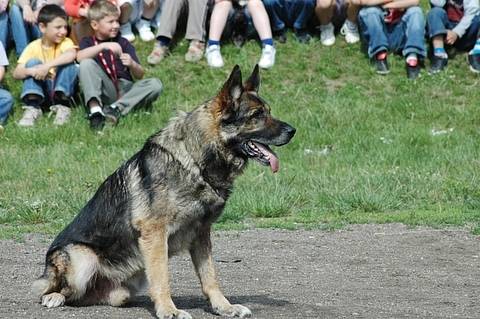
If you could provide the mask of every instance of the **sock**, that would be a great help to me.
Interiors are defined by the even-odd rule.
[[[163,36],[159,36],[155,39],[157,39],[158,43],[160,46],[164,46],[168,47],[171,41],[171,39],[167,37]]]
[[[150,23],[151,19],[147,18],[145,18],[142,14],[141,19],[142,20],[146,22]]]
[[[262,44],[262,46],[271,45],[272,47],[274,43],[272,38],[266,38],[268,39],[263,39],[261,40]]]
[[[208,42],[208,46],[215,45],[220,45],[220,41],[216,40],[213,40],[209,39]]]
[[[440,48],[434,48],[434,55],[441,58],[448,58],[448,55],[443,47],[438,47]]]
[[[43,100],[41,96],[35,95],[33,94],[29,94],[22,99],[25,104],[25,105],[40,109],[41,104]]]
[[[55,104],[59,104],[65,106],[70,107],[70,98],[60,91],[56,91],[54,94],[53,101]]]
[[[416,53],[411,53],[407,55],[406,60],[407,65],[413,67],[417,66],[418,62],[418,58]]]
[[[382,51],[376,54],[376,59],[379,60],[383,60],[387,58],[387,53],[386,51]]]
[[[352,31],[357,30],[357,25],[353,22],[347,19],[346,18],[345,23],[346,27],[350,30]]]
[[[475,44],[473,49],[468,53],[470,54],[479,55],[480,53],[480,39],[478,39]]]
[[[101,113],[103,116],[103,112],[101,107],[99,106],[93,106],[95,107],[91,107],[90,110],[90,114],[99,113]]]

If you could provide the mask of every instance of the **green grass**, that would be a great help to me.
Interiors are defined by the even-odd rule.
[[[291,144],[276,150],[280,157],[281,172],[274,175],[266,168],[253,163],[235,185],[235,191],[216,227],[224,229],[242,229],[252,227],[310,228],[333,229],[352,223],[400,223],[441,227],[454,225],[468,227],[473,233],[480,234],[480,144],[479,77],[469,71],[463,54],[449,62],[448,70],[436,76],[429,76],[424,69],[417,81],[407,81],[402,58],[397,56],[390,59],[392,72],[387,76],[377,76],[358,46],[346,46],[341,37],[332,48],[322,47],[317,40],[308,45],[297,45],[290,34],[287,44],[277,46],[277,63],[272,70],[262,72],[261,95],[272,105],[273,114],[296,126],[297,133]],[[255,42],[250,42],[240,50],[229,44],[222,49],[227,66],[220,70],[209,69],[204,60],[198,64],[188,64],[182,60],[188,44],[182,41],[159,67],[146,67],[148,76],[156,76],[162,80],[165,90],[150,113],[139,111],[122,120],[118,127],[105,129],[101,136],[89,130],[83,107],[76,108],[71,123],[65,127],[55,129],[52,118],[43,117],[34,129],[20,129],[14,123],[21,115],[20,102],[15,105],[15,112],[0,139],[0,237],[8,238],[27,232],[56,233],[67,224],[92,195],[103,180],[141,147],[146,138],[164,126],[177,110],[190,110],[217,92],[235,64],[239,63],[246,76],[251,71],[261,51]],[[137,43],[139,55],[144,65],[151,46]],[[21,85],[8,75],[7,82],[15,96],[19,96]],[[444,130],[446,134],[431,134]]]

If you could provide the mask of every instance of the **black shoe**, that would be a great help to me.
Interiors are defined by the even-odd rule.
[[[281,29],[281,30],[274,31],[274,36],[275,40],[279,42],[280,43],[286,43],[287,39],[286,37],[286,33],[285,29]]]
[[[89,115],[90,128],[95,131],[101,131],[103,128],[105,124],[105,118],[100,112],[96,112]]]
[[[110,122],[115,125],[118,124],[121,114],[118,108],[112,108],[111,106],[107,106],[103,108],[103,112],[105,116],[106,119]]]
[[[468,54],[468,56],[467,57],[470,68],[471,71],[475,73],[480,73],[480,55],[478,54]]]
[[[406,67],[407,75],[408,79],[414,80],[415,79],[419,76],[420,72],[420,66],[418,63],[414,66],[412,66],[406,63]]]
[[[383,58],[385,59],[374,59],[374,63],[377,75],[378,74],[385,75],[389,73],[390,72],[387,60],[387,58]]]
[[[431,66],[429,72],[431,74],[439,73],[440,72],[447,66],[448,62],[448,58],[444,58],[433,55],[431,59]]]
[[[296,38],[298,42],[304,44],[308,43],[311,39],[311,37],[308,33],[306,29],[295,29],[294,32]]]

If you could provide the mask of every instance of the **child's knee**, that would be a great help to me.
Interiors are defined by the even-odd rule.
[[[31,58],[33,59],[28,60],[25,65],[25,67],[30,68],[30,67],[34,67],[34,66],[43,64],[44,63],[40,60],[35,58]]]

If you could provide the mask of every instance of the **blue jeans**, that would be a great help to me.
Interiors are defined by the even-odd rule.
[[[5,49],[5,51],[7,51],[8,37],[9,33],[8,16],[7,12],[4,12],[0,13],[0,41]]]
[[[313,13],[313,10],[315,6],[315,0],[263,0],[265,8],[269,16],[273,31],[283,30],[287,26],[292,27],[295,29],[305,29],[308,21]]]
[[[0,125],[1,125],[5,124],[9,114],[13,106],[14,101],[12,96],[7,90],[0,88]]]
[[[422,57],[426,57],[426,49],[424,40],[425,28],[425,19],[421,8],[417,6],[409,7],[405,12],[400,21],[393,24],[386,24],[384,21],[385,12],[381,7],[374,6],[362,8],[359,13],[359,24],[362,32],[362,36],[368,45],[368,54],[370,58],[374,57],[377,53],[388,50],[396,52],[401,52],[404,57],[411,53],[415,53]]]
[[[42,98],[42,105],[52,105],[54,93],[57,92],[61,92],[68,97],[72,97],[77,86],[78,76],[78,67],[73,63],[65,65],[57,67],[56,72],[56,76],[54,80],[49,79],[43,80],[37,80],[31,77],[29,77],[23,80],[23,87],[21,95],[22,99],[31,94],[39,96]],[[42,64],[42,61],[36,59],[32,59],[26,62],[25,68],[29,68],[37,65]]]
[[[434,7],[427,13],[427,25],[428,35],[430,39],[436,36],[441,35],[446,35],[447,30],[452,30],[458,23],[449,20],[445,9],[438,7]],[[474,17],[470,26],[462,37],[457,39],[454,45],[457,49],[467,51],[473,48],[477,39],[477,33],[479,29],[480,25],[480,18],[478,15]]]
[[[10,23],[12,32],[12,36],[15,43],[17,58],[21,54],[27,45],[32,41],[36,39],[41,37],[40,31],[37,25],[28,23],[23,20],[23,15],[22,10],[17,4],[12,5],[9,13],[10,17]]]

